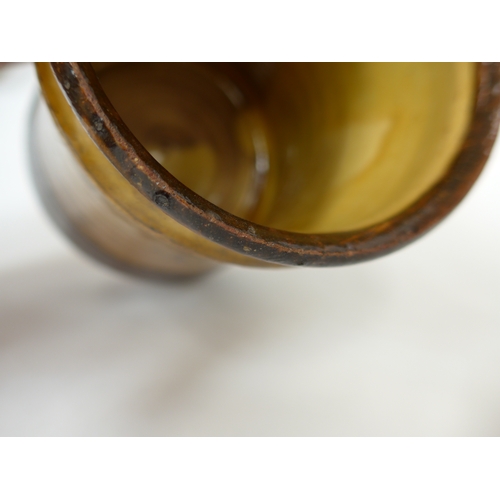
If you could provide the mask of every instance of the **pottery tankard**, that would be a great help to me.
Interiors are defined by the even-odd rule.
[[[35,105],[30,130],[31,163],[38,191],[51,217],[82,250],[114,268],[153,278],[190,276],[204,273],[223,263],[251,266],[335,266],[363,261],[395,251],[430,230],[460,202],[477,178],[490,153],[498,129],[500,102],[500,64],[490,63],[38,63],[37,68],[42,94]]]

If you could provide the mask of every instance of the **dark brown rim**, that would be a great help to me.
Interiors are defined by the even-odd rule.
[[[497,133],[500,116],[500,63],[478,63],[478,84],[475,106],[469,131],[462,147],[450,168],[443,178],[412,205],[397,215],[383,222],[358,231],[321,234],[304,234],[275,229],[255,224],[226,212],[195,193],[175,178],[155,160],[129,130],[111,104],[101,87],[90,63],[50,63],[61,88],[89,135],[120,173],[144,195],[169,216],[195,232],[214,242],[247,256],[282,265],[333,266],[368,260],[399,249],[425,233],[445,217],[464,197],[480,173],[489,155]]]

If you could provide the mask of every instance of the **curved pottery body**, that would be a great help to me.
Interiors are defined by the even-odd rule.
[[[484,166],[497,133],[500,104],[500,69],[498,64],[460,63],[129,63],[44,63],[36,65],[43,94],[35,109],[31,129],[31,153],[36,182],[45,205],[56,222],[81,248],[105,263],[130,272],[157,278],[201,274],[222,263],[258,266],[308,265],[331,266],[363,261],[396,250],[426,232],[450,212],[466,194]]]

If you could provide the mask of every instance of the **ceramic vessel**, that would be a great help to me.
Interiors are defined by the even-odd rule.
[[[42,200],[54,220],[79,247],[102,262],[126,271],[155,278],[198,275],[224,263],[252,266],[335,266],[363,261],[395,251],[425,233],[446,216],[468,192],[486,162],[497,133],[500,105],[500,64],[494,63],[245,63],[218,64],[144,63],[137,64],[41,63],[36,65],[43,96],[34,109],[30,136],[33,171]]]

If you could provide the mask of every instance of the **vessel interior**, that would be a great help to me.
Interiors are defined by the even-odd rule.
[[[223,209],[256,223],[280,229],[305,233],[327,233],[360,229],[385,220],[407,208],[444,176],[460,149],[470,124],[476,89],[476,66],[472,63],[93,63],[105,93],[131,131],[159,163],[188,187]]]

